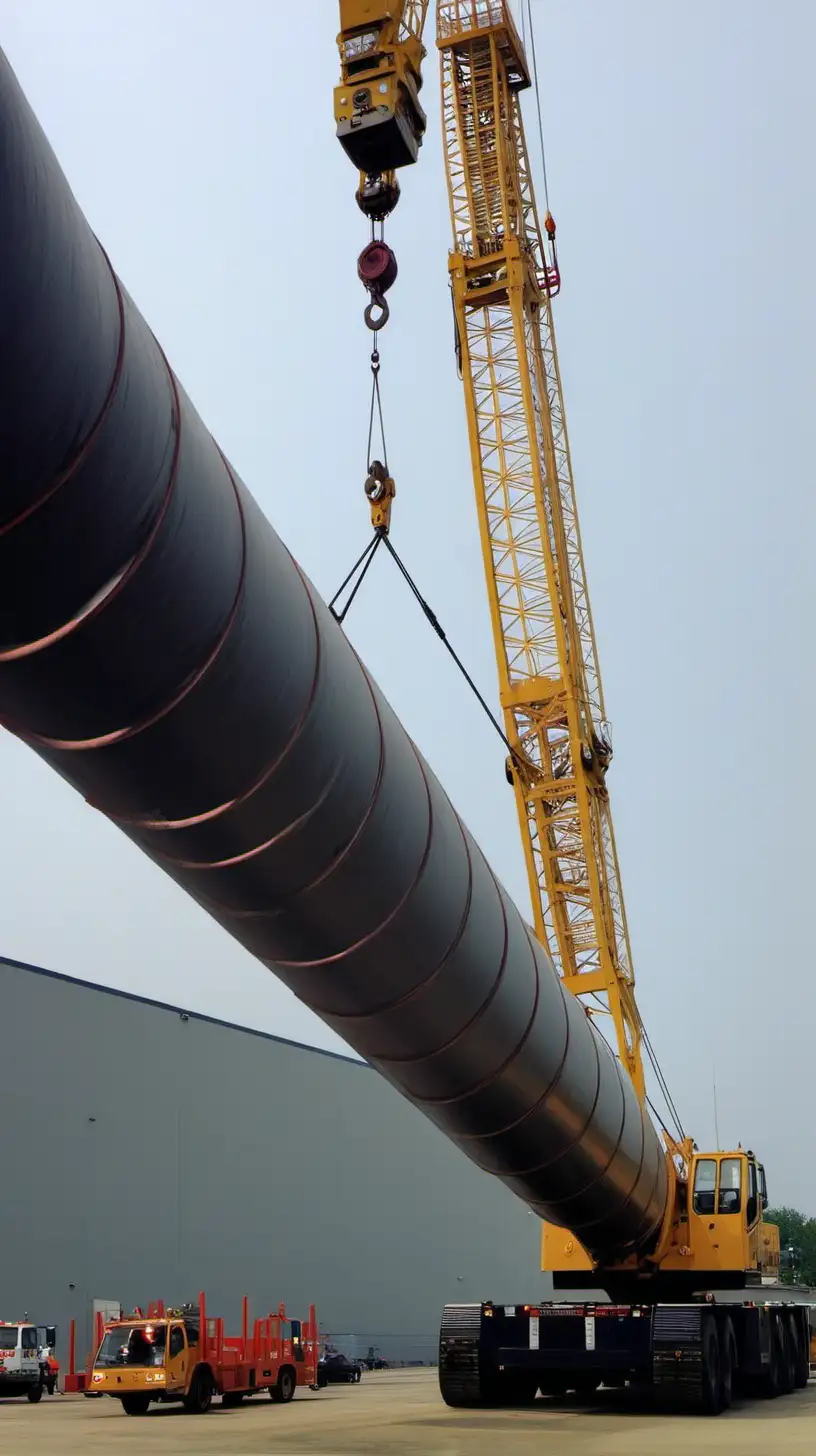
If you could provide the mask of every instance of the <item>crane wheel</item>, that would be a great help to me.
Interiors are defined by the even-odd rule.
[[[703,1325],[701,1344],[701,1363],[699,1397],[699,1403],[703,1413],[710,1415],[719,1415],[723,1409],[723,1356],[717,1328],[712,1319],[707,1319]]]
[[[796,1350],[795,1339],[791,1320],[783,1315],[778,1321],[781,1345],[781,1370],[780,1393],[784,1395],[791,1394],[796,1387]]]
[[[737,1347],[733,1324],[730,1318],[725,1320],[720,1333],[720,1410],[729,1410],[733,1401],[735,1375],[737,1364]]]
[[[772,1399],[782,1394],[783,1380],[783,1354],[780,1321],[775,1319],[771,1328],[770,1357],[767,1371],[761,1380],[760,1391],[763,1397],[767,1399]]]
[[[30,1387],[26,1392],[28,1401],[33,1404],[38,1402],[42,1399],[43,1391],[43,1386],[41,1382],[35,1386]]]
[[[795,1319],[791,1319],[790,1328],[795,1352],[794,1359],[796,1374],[794,1386],[798,1389],[804,1388],[808,1383],[810,1371],[809,1362],[809,1348],[807,1343],[803,1343],[801,1332],[796,1323]]]

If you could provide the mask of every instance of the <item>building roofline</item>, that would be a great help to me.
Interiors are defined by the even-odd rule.
[[[4,965],[36,975],[157,1009],[195,1020],[336,1060],[371,1070],[366,1062],[355,1057],[314,1046],[241,1024],[228,1021],[186,1008],[161,1001],[17,960],[0,954],[0,969]]]

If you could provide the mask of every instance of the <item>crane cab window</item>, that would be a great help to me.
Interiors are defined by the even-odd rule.
[[[715,1210],[717,1165],[715,1159],[699,1159],[696,1164],[693,1194],[693,1211],[698,1214],[714,1214]]]
[[[717,1208],[718,1214],[730,1214],[739,1213],[741,1208],[741,1168],[742,1160],[738,1158],[723,1158],[720,1163],[719,1192]]]
[[[172,1359],[183,1353],[185,1346],[184,1331],[182,1326],[178,1325],[174,1325],[171,1331],[169,1351],[170,1358]]]

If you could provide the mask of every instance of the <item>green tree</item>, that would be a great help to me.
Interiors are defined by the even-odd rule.
[[[783,1207],[769,1210],[764,1215],[766,1222],[779,1226],[782,1257],[782,1282],[816,1286],[816,1218],[810,1218],[793,1208]]]

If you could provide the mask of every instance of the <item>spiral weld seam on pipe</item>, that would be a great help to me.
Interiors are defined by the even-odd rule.
[[[543,1216],[572,1228],[598,1259],[650,1247],[667,1205],[666,1156],[633,1088],[578,1001],[571,996],[338,625],[212,440],[93,235],[5,58],[0,65],[0,257],[0,347],[5,361],[0,408],[0,718],[109,818],[466,1153]]]

